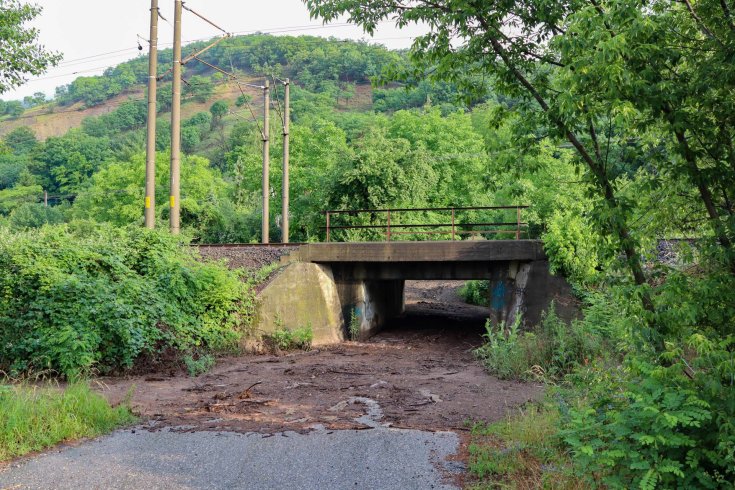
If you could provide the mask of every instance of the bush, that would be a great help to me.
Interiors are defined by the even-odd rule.
[[[215,358],[212,356],[207,354],[199,355],[194,355],[193,354],[184,356],[183,360],[189,376],[194,377],[207,372],[209,370],[215,365]]]
[[[311,326],[301,327],[291,330],[284,328],[279,328],[265,337],[273,346],[276,350],[292,350],[297,349],[306,350],[310,350],[313,339],[313,331]]]
[[[723,370],[714,369],[691,376],[684,375],[689,369],[685,362],[678,362],[666,367],[658,366],[634,357],[628,359],[624,371],[597,384],[585,405],[571,412],[562,435],[571,449],[576,463],[591,484],[603,484],[611,488],[730,488],[735,478],[735,391],[732,386],[734,338],[715,357],[724,356]],[[713,357],[705,356],[704,361],[714,368]]]
[[[475,355],[482,361],[489,372],[503,379],[524,379],[541,378],[551,380],[559,380],[579,365],[588,363],[592,359],[602,354],[603,340],[598,334],[587,329],[585,323],[579,322],[565,323],[556,315],[553,302],[549,311],[545,314],[536,332],[520,332],[520,317],[509,327],[502,324],[495,326],[489,319],[486,324],[485,343],[475,351]]]
[[[70,378],[94,370],[106,372],[130,369],[138,362],[155,363],[195,348],[219,350],[233,347],[253,311],[245,286],[236,275],[219,264],[199,262],[185,240],[165,233],[134,228],[116,229],[106,226],[63,225],[13,234],[0,229],[0,369],[11,373],[52,370]]]
[[[489,306],[489,281],[485,280],[479,281],[468,281],[460,288],[458,292],[460,296],[466,303],[482,306]]]

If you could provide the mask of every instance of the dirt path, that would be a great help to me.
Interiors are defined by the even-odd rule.
[[[133,390],[132,406],[143,418],[157,421],[156,426],[184,426],[196,430],[206,429],[272,433],[283,430],[306,431],[320,424],[328,429],[367,428],[371,425],[354,420],[377,406],[383,413],[382,421],[396,427],[435,430],[462,429],[466,420],[498,420],[508,409],[538,397],[543,389],[539,385],[498,380],[486,374],[470,352],[481,343],[485,309],[461,304],[455,291],[461,282],[407,283],[406,314],[368,342],[344,344],[278,356],[248,356],[221,360],[213,371],[196,378],[179,375],[100,379],[101,390],[113,403],[122,401],[129,390]]]

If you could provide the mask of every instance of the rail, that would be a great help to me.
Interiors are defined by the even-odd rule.
[[[520,213],[529,206],[485,206],[463,207],[417,208],[339,210],[330,210],[324,211],[326,218],[326,226],[321,228],[326,231],[326,241],[330,242],[332,238],[332,233],[337,230],[385,230],[385,241],[392,241],[394,236],[407,235],[424,235],[428,236],[437,235],[451,236],[452,242],[463,235],[508,234],[514,234],[516,241],[520,239],[523,232],[528,233],[528,223],[522,222]],[[509,211],[514,210],[514,221],[483,221],[475,222],[458,219],[464,214],[471,211]],[[396,217],[405,212],[423,212],[442,213],[446,214],[449,222],[431,223],[401,223],[396,221]],[[370,224],[334,224],[333,220],[345,215],[355,217],[366,214],[370,215]],[[378,215],[385,215],[384,223],[374,224],[378,219]]]

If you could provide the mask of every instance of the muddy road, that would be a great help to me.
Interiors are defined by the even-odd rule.
[[[114,403],[120,403],[131,391],[133,410],[156,427],[179,427],[188,430],[219,430],[270,433],[286,430],[306,432],[318,426],[330,429],[365,429],[371,427],[360,421],[372,400],[381,409],[383,426],[435,431],[463,430],[467,420],[497,421],[511,408],[538,397],[543,389],[540,385],[499,380],[486,374],[471,352],[481,343],[486,309],[463,304],[456,293],[461,281],[426,281],[406,283],[406,314],[396,319],[382,332],[366,342],[353,342],[301,352],[223,359],[209,372],[194,379],[182,374],[100,379],[99,389]]]

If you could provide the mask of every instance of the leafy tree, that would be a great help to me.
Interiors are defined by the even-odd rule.
[[[58,224],[63,223],[65,218],[62,206],[46,206],[42,203],[25,203],[14,209],[9,216],[8,222],[12,230],[22,230],[34,228],[39,228],[42,226],[50,224]]]
[[[222,118],[228,113],[229,109],[227,102],[221,100],[214,103],[210,108],[210,112],[212,116],[211,125],[213,130],[216,126],[221,126],[222,122]]]
[[[0,5],[0,29],[2,33],[0,44],[0,94],[22,84],[25,80],[25,75],[39,75],[45,72],[49,66],[55,66],[62,57],[58,54],[47,51],[42,45],[38,44],[38,30],[34,28],[28,28],[26,24],[36,18],[42,10],[38,7],[15,0],[1,0]]]
[[[431,2],[422,0],[405,7],[397,3],[376,4],[367,0],[305,0],[311,14],[329,21],[345,15],[372,34],[379,22],[389,17],[396,18],[399,24],[422,23],[431,26],[430,32],[420,37],[414,44],[410,55],[415,67],[412,75],[417,78],[425,73],[428,66],[434,66],[434,78],[453,82],[470,93],[477,93],[477,79],[491,74],[499,80],[498,88],[509,95],[521,98],[528,109],[529,123],[547,127],[552,137],[567,139],[577,152],[580,161],[587,171],[587,176],[601,199],[602,208],[597,211],[599,225],[616,240],[625,257],[635,283],[643,288],[646,282],[637,244],[630,231],[630,204],[621,201],[607,169],[606,155],[601,149],[598,135],[602,132],[599,125],[605,122],[603,114],[592,112],[582,101],[587,92],[577,94],[554,86],[554,78],[550,73],[556,68],[567,66],[567,61],[560,61],[559,54],[548,48],[556,45],[548,41],[565,35],[568,18],[576,9],[594,13],[594,8],[581,4],[563,4],[553,5],[535,0],[520,2],[493,3],[450,1],[439,6]],[[649,294],[643,290],[641,296],[648,311],[654,309]],[[520,35],[507,35],[511,25],[520,30]],[[456,46],[452,39],[463,39],[462,45]]]
[[[14,119],[19,117],[24,113],[25,109],[20,101],[9,101],[5,103],[5,109],[4,113],[8,115]]]
[[[34,154],[34,158],[30,170],[41,178],[45,189],[54,192],[73,193],[80,189],[82,184],[101,167],[103,163],[112,157],[112,152],[109,139],[92,137],[75,128],[62,137],[50,137]]]
[[[39,186],[35,185],[25,186],[17,186],[8,189],[0,190],[0,215],[7,215],[13,210],[25,203],[35,203],[40,201],[43,197],[43,189]]]
[[[206,77],[195,75],[190,78],[184,88],[184,95],[192,98],[196,101],[202,103],[206,102],[210,98],[211,98],[214,92],[214,86],[210,79]]]
[[[38,145],[38,141],[33,130],[26,126],[21,126],[8,133],[4,138],[5,144],[16,154],[30,154]]]

